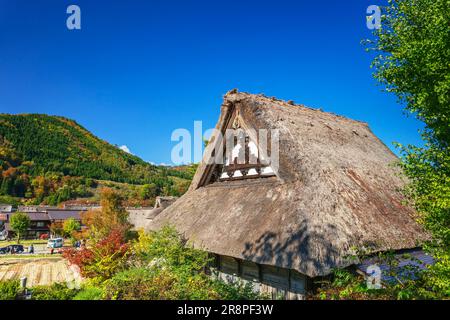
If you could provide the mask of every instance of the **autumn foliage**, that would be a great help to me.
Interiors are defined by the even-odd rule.
[[[70,263],[79,267],[83,277],[94,278],[101,280],[109,279],[118,271],[120,271],[125,265],[128,257],[130,253],[129,246],[126,242],[124,228],[118,228],[113,230],[112,230],[108,236],[98,242],[90,248],[85,247],[85,246],[78,250],[74,248],[64,250],[63,255]]]
[[[123,207],[123,198],[115,191],[109,188],[103,188],[101,191],[101,209],[95,210],[91,210],[82,214],[82,223],[88,227],[85,236],[95,241],[102,239],[109,235],[113,230],[120,229],[129,229],[130,227],[128,220],[128,214]]]
[[[130,252],[127,237],[130,227],[127,221],[127,214],[122,205],[122,199],[118,193],[111,189],[104,188],[101,194],[101,201],[102,209],[89,211],[82,217],[83,222],[86,226],[86,230],[81,235],[88,241],[88,246],[84,245],[79,249],[72,248],[64,251],[63,255],[70,263],[79,267],[83,277],[94,278],[102,281],[110,278],[117,272],[123,269],[125,265]]]
[[[156,196],[163,195],[179,196],[186,191],[197,166],[184,166],[173,169],[165,166],[154,166],[96,137],[74,121],[65,118],[38,114],[14,115],[0,114],[0,196],[15,197],[26,200],[30,204],[44,204],[56,206],[64,202],[81,198],[95,200],[99,186],[115,186],[132,205],[152,204]]]

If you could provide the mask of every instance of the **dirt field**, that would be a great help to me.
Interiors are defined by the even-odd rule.
[[[27,277],[27,287],[32,287],[38,285],[50,285],[56,282],[61,282],[72,281],[79,278],[79,276],[73,268],[69,268],[66,261],[61,258],[55,258],[15,259],[0,259],[0,281],[12,279],[19,279],[22,277]]]

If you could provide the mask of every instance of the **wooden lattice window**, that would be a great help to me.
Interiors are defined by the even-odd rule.
[[[241,127],[238,118],[235,119],[231,127],[234,131],[234,133],[229,141],[225,138],[227,142],[234,142],[230,145],[224,144],[224,155],[223,164],[216,166],[212,174],[211,182],[218,181],[226,181],[235,180],[250,179],[274,176],[275,174],[271,167],[262,160],[257,145],[251,140],[249,135]],[[227,150],[227,146],[231,149],[232,150]]]
[[[256,145],[252,142],[250,140],[249,136],[245,136],[243,148],[239,143],[236,136],[233,150],[225,158],[225,162],[221,169],[221,173],[219,177],[219,181],[230,180],[236,180],[252,178],[257,178],[275,175],[268,165],[262,163],[258,155],[258,150]],[[244,161],[239,161],[240,158]]]

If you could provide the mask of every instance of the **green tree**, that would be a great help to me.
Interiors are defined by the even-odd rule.
[[[73,218],[68,218],[70,219],[65,220],[63,224],[63,231],[65,236],[73,238],[73,234],[80,229],[80,222],[77,220]]]
[[[13,214],[10,219],[10,225],[12,230],[16,233],[17,237],[17,243],[20,243],[20,237],[26,232],[30,225],[30,219],[26,213],[23,213],[19,212],[14,214]]]
[[[50,224],[49,228],[52,235],[53,236],[61,236],[64,234],[63,223],[59,221],[55,221]]]
[[[428,272],[428,287],[439,296],[450,296],[450,290],[450,9],[450,0],[390,0],[388,6],[383,8],[382,27],[375,31],[375,41],[368,41],[368,49],[377,52],[373,65],[376,79],[385,86],[388,92],[393,92],[408,111],[425,124],[425,128],[422,132],[424,146],[400,146],[402,153],[402,161],[401,165],[410,181],[405,193],[410,197],[421,216],[421,222],[432,235],[432,239],[426,247],[436,259],[436,263]]]
[[[91,240],[95,242],[104,238],[110,234],[112,230],[122,229],[126,235],[131,227],[128,221],[128,212],[124,209],[122,196],[111,188],[103,188],[101,192],[101,209],[88,211],[82,215],[82,223],[88,227],[87,234],[86,236]]]
[[[9,178],[3,178],[0,189],[0,193],[4,195],[10,195],[12,194],[13,186],[13,180]]]
[[[141,187],[140,194],[141,199],[145,200],[150,199],[156,197],[157,193],[157,187],[156,185],[152,183],[153,184],[146,184]]]

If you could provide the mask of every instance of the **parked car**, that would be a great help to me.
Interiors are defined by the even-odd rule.
[[[26,250],[24,250],[24,246],[23,245],[15,244],[14,245],[10,245],[8,246],[10,249],[9,253],[22,253]]]
[[[63,238],[52,238],[54,239],[49,239],[47,243],[47,248],[54,248],[52,249],[58,248],[62,248],[64,243],[64,242]]]
[[[40,240],[48,240],[49,236],[49,234],[45,233],[43,235],[42,233],[39,237]]]
[[[0,254],[6,254],[10,253],[19,254],[24,252],[24,248],[23,245],[15,244],[13,245],[9,245],[5,247],[0,248]]]

